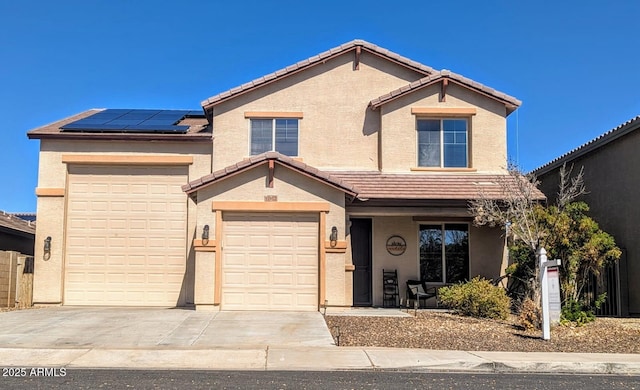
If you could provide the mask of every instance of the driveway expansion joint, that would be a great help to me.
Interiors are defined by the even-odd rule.
[[[371,364],[371,368],[375,369],[378,368],[374,363],[369,354],[366,350],[367,349],[362,349],[370,364]]]

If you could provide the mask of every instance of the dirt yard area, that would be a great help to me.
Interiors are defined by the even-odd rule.
[[[640,353],[640,318],[599,318],[594,322],[581,327],[561,326],[553,326],[551,332],[551,340],[546,341],[541,338],[541,332],[528,332],[518,326],[516,317],[511,317],[506,321],[479,319],[440,312],[425,311],[417,311],[416,316],[406,317],[338,316],[326,315],[326,321],[334,337],[340,346],[369,346],[407,348],[420,348],[440,350],[489,351],[556,352],[629,353]]]

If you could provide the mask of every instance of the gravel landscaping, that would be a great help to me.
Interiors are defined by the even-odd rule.
[[[490,351],[555,352],[610,353],[640,353],[640,318],[597,318],[596,321],[581,327],[555,325],[551,330],[551,340],[546,341],[541,338],[541,332],[528,332],[519,327],[515,316],[503,321],[465,317],[443,312],[422,310],[408,317],[326,315],[325,320],[339,346],[367,346],[409,348],[420,348],[440,350]]]

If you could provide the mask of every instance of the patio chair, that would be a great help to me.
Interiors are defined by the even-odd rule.
[[[427,288],[423,281],[413,280],[408,280],[406,284],[407,285],[406,294],[407,303],[407,307],[411,307],[411,300],[415,306],[417,302],[417,308],[426,307],[426,300],[437,296],[437,291],[436,287]],[[424,301],[424,306],[420,306],[420,301]]]

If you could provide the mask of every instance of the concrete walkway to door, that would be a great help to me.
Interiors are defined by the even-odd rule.
[[[307,347],[319,347],[336,346],[321,314],[316,312],[205,312],[183,309],[68,307],[47,308],[13,311],[1,313],[0,348],[70,348],[74,347],[97,348],[202,348],[217,347],[238,348],[276,346]]]

